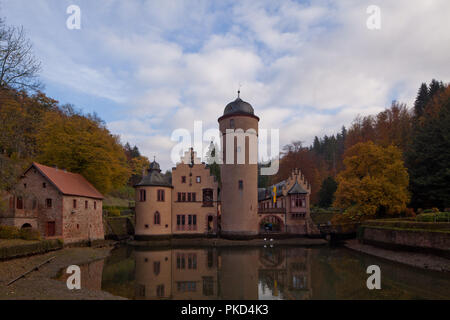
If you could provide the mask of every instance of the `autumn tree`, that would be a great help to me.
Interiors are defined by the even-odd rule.
[[[94,117],[84,116],[68,108],[65,112],[47,112],[37,137],[39,152],[37,159],[41,163],[52,166],[57,166],[82,175],[92,183],[100,192],[107,193],[112,190],[126,184],[130,175],[123,146],[119,143],[119,137],[113,135]]]
[[[359,143],[347,150],[344,160],[345,169],[337,176],[338,187],[335,196],[334,206],[343,209],[346,217],[351,219],[362,220],[369,218],[381,217],[387,215],[399,214],[405,209],[409,200],[408,185],[408,173],[404,165],[401,152],[397,147],[393,146],[384,147],[376,145],[370,141],[365,143]]]

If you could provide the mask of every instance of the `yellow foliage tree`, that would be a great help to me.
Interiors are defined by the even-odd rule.
[[[335,195],[334,206],[345,210],[343,215],[336,219],[363,220],[379,216],[398,214],[404,211],[409,200],[408,186],[409,178],[408,173],[403,161],[401,152],[397,147],[393,146],[384,147],[376,145],[370,141],[365,143],[358,143],[352,147],[346,152],[344,161],[345,169],[337,176],[338,188]]]
[[[38,134],[37,141],[40,150],[37,160],[42,163],[51,166],[55,165],[73,172],[80,173],[96,187],[101,193],[106,193],[125,184],[130,177],[130,173],[123,148],[118,137],[113,135],[94,117],[51,111],[46,113]]]

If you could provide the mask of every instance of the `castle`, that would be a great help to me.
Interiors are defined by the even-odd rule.
[[[253,238],[266,233],[286,233],[303,235],[313,233],[314,227],[310,218],[309,200],[311,188],[300,170],[295,169],[288,179],[266,189],[258,189],[258,167],[257,163],[258,131],[259,118],[255,115],[253,107],[241,99],[238,91],[238,98],[227,105],[222,116],[218,119],[222,140],[222,146],[224,163],[220,165],[221,186],[211,173],[209,166],[203,163],[192,148],[184,154],[180,161],[172,171],[171,179],[162,174],[159,164],[155,161],[151,163],[144,178],[136,186],[136,216],[135,239],[142,240],[158,237],[216,235],[227,238]],[[241,137],[235,135],[237,131],[245,132]]]

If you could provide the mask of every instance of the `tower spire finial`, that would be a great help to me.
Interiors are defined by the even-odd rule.
[[[239,83],[238,92],[238,98],[240,98],[240,93],[241,91],[240,90],[242,85],[240,84],[242,83]]]

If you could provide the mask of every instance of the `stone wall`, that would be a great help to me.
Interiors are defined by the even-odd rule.
[[[360,239],[363,243],[376,245],[395,248],[395,247],[405,249],[428,252],[433,253],[431,252],[442,254],[446,256],[450,256],[450,233],[446,232],[418,230],[409,230],[393,229],[377,227],[363,226],[363,231],[359,234]]]
[[[65,243],[69,243],[87,240],[99,240],[104,239],[104,232],[102,218],[102,202],[101,200],[82,197],[70,196],[63,196],[63,209],[62,213],[63,219],[63,236]],[[74,207],[74,199],[76,202],[76,207]],[[87,209],[86,206],[86,200],[87,202]]]

